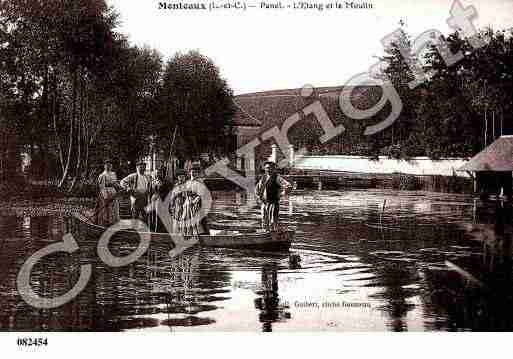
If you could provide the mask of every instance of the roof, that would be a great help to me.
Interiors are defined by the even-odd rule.
[[[287,89],[237,95],[234,101],[239,109],[233,119],[234,125],[246,125],[249,116],[253,122],[258,121],[264,130],[275,125],[280,125],[290,116],[300,111],[314,101],[310,98],[305,98],[301,96],[301,89]],[[339,86],[337,87],[322,87],[314,89],[314,97],[320,101],[327,112],[331,119],[341,118],[345,117],[340,108],[339,101],[339,97],[343,87]],[[351,101],[354,106],[359,109],[367,109],[373,106],[381,99],[382,91],[380,87],[376,86],[359,86],[354,88],[351,94]]]
[[[509,135],[500,137],[476,155],[467,163],[458,169],[458,171],[471,171],[475,172],[482,171],[491,171],[495,172],[506,171],[513,171],[513,135]]]
[[[242,126],[259,127],[261,126],[261,122],[248,112],[240,105],[238,99],[233,99],[234,103],[237,109],[234,115],[231,120],[233,126]]]

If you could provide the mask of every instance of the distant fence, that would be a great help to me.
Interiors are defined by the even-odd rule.
[[[373,174],[389,174],[398,173],[414,175],[447,176],[470,177],[466,172],[456,170],[469,161],[463,158],[446,158],[438,160],[433,160],[427,157],[415,157],[408,160],[399,160],[381,156],[376,160],[372,160],[367,157],[359,156],[331,155],[322,155],[304,156],[294,162],[292,169],[308,171],[334,171]]]
[[[379,174],[326,171],[298,171],[294,171],[285,176],[290,182],[295,182],[298,189],[330,189],[353,188],[366,189],[368,188],[406,190],[457,193],[472,193],[473,186],[471,178],[454,176],[428,175],[414,175],[397,173],[387,174]]]

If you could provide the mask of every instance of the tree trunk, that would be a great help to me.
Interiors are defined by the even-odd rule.
[[[42,144],[48,141],[51,136],[48,130],[48,126],[50,123],[50,104],[49,100],[50,82],[49,75],[50,77],[50,73],[49,65],[45,63],[45,70],[43,78],[42,91],[42,95],[39,110],[39,117],[45,121],[43,125],[45,130],[40,132],[43,132],[35,139],[38,145],[39,151],[40,156],[37,164],[38,168],[36,177],[40,179],[44,177],[41,175],[43,163],[47,163],[43,156],[43,149]],[[31,168],[34,169],[34,162],[35,164],[33,153],[31,153]],[[31,171],[32,176],[35,175],[34,171]],[[31,152],[33,152],[32,149],[32,142],[31,145]]]
[[[72,85],[73,89],[72,102],[72,110],[70,124],[70,128],[68,146],[68,150],[66,164],[60,181],[59,182],[58,187],[61,189],[67,177],[71,158],[71,152],[73,145],[73,130],[75,122],[76,112],[77,88],[77,70],[75,70],[73,74],[73,78]]]
[[[89,133],[87,124],[84,122],[83,126],[84,140],[84,149],[85,153],[84,158],[84,163],[82,175],[82,178],[87,179],[89,178],[89,141],[90,141],[89,137]]]
[[[82,139],[82,130],[84,122],[84,90],[84,79],[80,78],[79,98],[80,97],[79,113],[77,117],[77,136],[76,134],[77,140],[77,154],[75,168],[75,172],[70,186],[67,192],[71,193],[75,186],[77,181],[77,179],[80,173],[82,157],[82,145],[81,147]]]
[[[59,116],[60,111],[60,107],[61,106],[57,107],[56,100],[57,95],[55,90],[54,89],[52,104],[52,115],[53,129],[55,138],[57,145],[58,155],[62,173],[64,173],[64,167],[65,169],[63,155],[62,146],[59,135],[57,129],[57,116]]]

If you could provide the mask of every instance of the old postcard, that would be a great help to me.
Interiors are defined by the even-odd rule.
[[[147,0],[16,0],[0,2],[0,271],[0,332],[15,333],[7,344],[19,352],[49,348],[55,332],[119,332],[144,334],[243,332],[368,332],[513,331],[512,193],[513,149],[513,0],[371,0],[367,1]]]

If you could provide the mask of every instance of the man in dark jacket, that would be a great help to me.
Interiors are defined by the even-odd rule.
[[[262,228],[268,230],[274,230],[278,229],[279,215],[279,207],[280,197],[290,191],[292,187],[292,185],[276,173],[276,163],[269,161],[264,163],[264,174],[257,184],[255,191],[256,196],[261,202]]]

